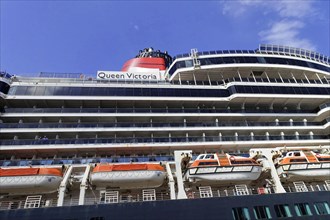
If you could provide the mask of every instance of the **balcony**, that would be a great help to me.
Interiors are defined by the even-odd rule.
[[[12,129],[21,128],[152,128],[171,128],[194,127],[237,127],[245,127],[264,126],[268,127],[279,126],[321,126],[329,122],[330,122],[330,118],[328,118],[322,122],[292,121],[285,121],[263,122],[246,121],[228,122],[222,122],[224,121],[216,122],[193,122],[171,123],[159,123],[155,122],[141,123],[122,122],[112,123],[1,123],[0,128]]]
[[[134,137],[100,138],[78,139],[60,139],[38,140],[25,139],[19,140],[1,140],[0,145],[4,146],[6,145],[10,146],[11,145],[64,145],[87,144],[143,144],[147,143],[151,144],[168,143],[194,143],[205,142],[203,143],[212,142],[237,142],[241,141],[246,142],[269,141],[288,141],[311,140],[328,140],[330,137],[329,135],[264,135],[260,135],[252,136],[248,135],[242,136],[235,135],[233,136],[205,136],[183,137]]]

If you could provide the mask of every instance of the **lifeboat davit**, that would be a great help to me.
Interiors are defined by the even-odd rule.
[[[276,164],[277,170],[278,175],[280,176],[281,180],[292,181],[300,181],[305,180],[318,181],[322,181],[330,179],[330,155],[326,154],[317,154],[312,151],[308,151],[300,150],[298,151],[291,151],[281,158],[279,160]]]
[[[234,156],[227,154],[200,154],[196,159],[188,168],[185,174],[186,179],[191,182],[196,183],[218,184],[239,183],[244,183],[252,181],[258,179],[262,171],[262,166],[255,161],[254,159],[245,157],[238,156]]]
[[[63,178],[63,173],[62,169],[54,168],[10,168],[6,169],[0,168],[0,194],[23,194],[46,193],[51,193],[57,191],[58,188]]]
[[[93,170],[91,174],[91,183],[97,187],[106,187],[128,189],[151,188],[155,188],[161,186],[164,182],[166,175],[164,167],[158,164],[97,164]]]

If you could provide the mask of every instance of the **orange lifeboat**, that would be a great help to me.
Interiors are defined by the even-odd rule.
[[[252,181],[258,179],[261,173],[262,169],[261,165],[257,163],[254,159],[226,154],[200,154],[196,159],[189,167],[185,175],[186,179],[191,182],[206,183],[211,184],[213,183],[220,184],[247,182]]]
[[[164,167],[158,164],[97,164],[93,170],[91,174],[91,183],[97,187],[110,187],[127,189],[142,188],[155,188],[161,186],[165,180],[166,174]]]
[[[57,191],[58,188],[63,178],[63,173],[62,169],[54,168],[7,168],[9,169],[4,168],[0,168],[0,194],[20,194],[43,193],[49,193]]]
[[[292,181],[308,180],[323,181],[329,179],[330,173],[330,155],[324,154],[317,154],[312,151],[298,150],[296,151],[291,151],[281,158],[279,160],[276,165],[278,174],[283,180]]]

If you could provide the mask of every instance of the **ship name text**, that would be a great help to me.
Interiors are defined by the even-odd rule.
[[[156,72],[139,73],[131,72],[112,71],[98,71],[97,74],[97,79],[117,80],[160,80],[160,74]]]

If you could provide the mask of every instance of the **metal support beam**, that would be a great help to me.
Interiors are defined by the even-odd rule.
[[[226,82],[225,81],[222,73],[220,73],[224,86],[225,84],[226,86]]]
[[[251,74],[254,80],[254,82],[257,82],[252,70],[251,69]]]
[[[188,151],[174,151],[175,165],[177,181],[178,190],[177,199],[187,199],[187,196],[185,192],[184,187],[182,173],[182,165],[181,167],[182,157],[183,155],[187,155],[191,156],[192,155],[192,151],[190,150],[186,150]]]
[[[267,74],[265,70],[264,72],[266,77],[268,81],[269,83],[270,81],[269,76]]]
[[[317,73],[315,73],[317,77],[321,83],[322,85],[323,83],[323,82]]]
[[[194,85],[197,85],[195,74],[193,72]]]
[[[207,75],[210,87],[212,85],[211,80],[208,73],[207,74]]]
[[[275,193],[287,193],[281,183],[280,179],[277,173],[275,166],[273,162],[273,154],[274,150],[272,149],[266,149],[263,148],[259,149],[250,149],[250,156],[260,154],[266,157],[267,158],[267,162],[262,164],[264,165],[262,166],[266,166],[271,170],[271,174],[273,181]],[[263,167],[265,168],[267,167]]]
[[[284,83],[283,79],[279,72],[278,73],[278,74],[282,82],[283,83]]]
[[[297,83],[297,81],[292,72],[290,72],[293,79],[294,79],[295,83]]]
[[[67,170],[64,175],[64,177],[60,185],[59,190],[58,197],[57,206],[63,206],[64,198],[67,185],[68,182],[70,178],[73,168],[73,166],[70,166]]]
[[[274,108],[274,100],[273,100],[270,105],[269,108],[271,110],[275,109]]]
[[[241,82],[242,82],[242,78],[239,72],[239,70],[237,70],[237,73]]]
[[[85,192],[88,185],[87,186],[87,182],[90,170],[90,165],[87,165],[80,185],[80,190],[79,201],[78,205],[84,205],[85,196]]]
[[[310,82],[308,78],[304,72],[304,75],[308,83],[310,84]]]
[[[176,199],[175,190],[175,183],[172,173],[170,166],[171,165],[167,162],[165,165],[167,173],[169,179],[169,183],[168,183],[170,190],[170,196],[171,200],[175,200]]]

